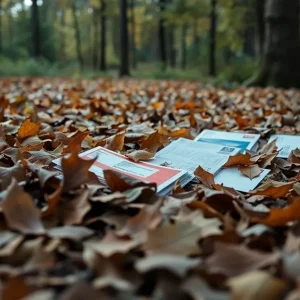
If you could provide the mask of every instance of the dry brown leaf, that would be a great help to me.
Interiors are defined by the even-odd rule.
[[[156,184],[154,183],[148,183],[141,181],[138,180],[116,171],[112,170],[104,170],[104,176],[105,180],[112,192],[121,192],[137,187],[148,186],[151,188],[156,188]]]
[[[97,178],[95,174],[89,171],[90,167],[92,166],[96,159],[86,160],[79,157],[77,151],[74,151],[67,157],[62,158],[61,166],[64,178],[63,183],[63,191],[68,191],[79,186],[88,182],[92,179],[97,180]]]
[[[262,195],[270,197],[274,199],[286,196],[288,192],[292,189],[294,182],[288,182],[288,183],[273,181],[274,180],[269,180],[257,188],[255,191],[252,192],[253,195]]]
[[[207,271],[211,273],[216,273],[225,275],[230,277],[232,276],[236,276],[274,264],[279,260],[280,254],[276,252],[272,253],[265,253],[250,249],[244,246],[240,245],[233,245],[219,242],[215,242],[215,250],[214,254],[210,256],[206,261]]]
[[[147,161],[151,159],[155,156],[155,153],[151,152],[147,149],[143,150],[138,150],[131,152],[125,155],[129,158],[136,162],[143,161]]]
[[[151,255],[138,260],[135,264],[135,268],[136,268],[138,272],[143,273],[149,272],[155,270],[168,270],[180,277],[184,277],[187,273],[189,271],[199,265],[201,261],[200,259],[196,258],[185,257],[177,255],[163,254],[156,255]]]
[[[278,151],[276,150],[278,149],[276,145],[277,141],[277,139],[274,139],[274,140],[267,144],[263,146],[261,150],[260,149],[259,154],[271,154]]]
[[[24,181],[26,178],[26,171],[20,161],[19,161],[12,167],[7,167],[9,168],[1,167],[0,168],[0,182],[2,189],[5,189],[10,185],[13,178],[18,182]]]
[[[273,299],[271,300],[282,299],[283,292],[288,289],[288,284],[284,281],[274,277],[270,274],[265,271],[253,271],[230,279],[226,282],[232,291],[232,300],[241,300],[239,299],[248,300],[260,300]]]
[[[253,222],[264,224],[268,226],[285,226],[288,222],[295,221],[299,221],[300,219],[300,198],[296,198],[298,199],[293,200],[292,204],[284,208],[271,208],[266,218],[252,218]]]
[[[288,158],[288,161],[292,163],[300,164],[300,149],[296,148],[298,149],[293,150],[290,154]]]
[[[32,199],[29,194],[25,193],[21,187],[20,187],[14,178],[11,184],[8,188],[6,196],[0,204],[7,223],[10,228],[18,231],[25,234],[43,234],[45,231],[41,222],[40,217],[40,212],[35,206]]]
[[[151,152],[156,152],[160,147],[168,145],[169,142],[167,137],[161,134],[157,131],[149,135],[149,137],[141,143],[141,148],[142,150],[147,149]]]
[[[233,156],[230,156],[228,160],[224,165],[223,167],[227,167],[242,166],[248,166],[252,165],[256,163],[256,160],[251,158],[251,155],[248,153],[244,154],[240,153],[237,154]]]
[[[106,148],[113,151],[121,151],[123,150],[125,137],[126,132],[124,131],[110,137],[106,140],[106,144],[105,147]]]
[[[279,152],[274,152],[276,153],[273,153],[262,155],[263,156],[259,159],[258,164],[261,168],[265,168],[270,165],[271,165],[273,161],[277,156]]]
[[[83,190],[71,200],[67,201],[64,202],[61,209],[62,215],[62,221],[64,225],[74,225],[81,224],[82,221],[84,217],[91,208],[91,206],[89,202],[88,201],[89,192],[87,189]]]
[[[213,174],[210,173],[206,171],[200,166],[198,166],[196,170],[194,172],[195,177],[200,180],[203,184],[209,188],[212,188],[215,184],[214,178]]]
[[[97,241],[90,241],[86,243],[86,247],[90,247],[91,248],[97,253],[98,253],[104,257],[109,257],[115,255],[113,254],[122,253],[124,254],[127,253],[134,248],[138,246],[139,243],[135,240],[133,240],[129,238],[123,237],[119,237],[111,231],[108,231],[104,237],[101,241],[95,240]]]
[[[81,145],[83,141],[89,134],[89,132],[84,132],[77,134],[71,141],[65,149],[64,148],[62,154],[68,153],[72,153],[70,152],[77,151],[77,152],[81,151]]]
[[[22,124],[19,129],[18,132],[18,138],[20,138],[22,140],[26,138],[34,136],[38,134],[41,125],[38,123],[33,123],[28,119],[26,119]]]
[[[256,165],[246,166],[240,166],[239,169],[243,175],[251,179],[252,181],[252,179],[260,176],[260,175],[263,171],[259,166],[255,164]]]

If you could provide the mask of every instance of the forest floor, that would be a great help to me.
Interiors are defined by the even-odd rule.
[[[107,80],[81,81],[36,78],[32,79],[2,79],[0,83],[1,90],[0,111],[0,212],[1,216],[0,251],[0,290],[3,300],[20,299],[203,299],[207,300],[230,299],[298,299],[300,295],[299,285],[300,267],[300,150],[293,151],[288,159],[277,159],[278,150],[274,143],[266,144],[271,133],[300,134],[300,92],[292,90],[242,88],[231,91],[216,89],[203,89],[199,83],[168,81]],[[247,194],[215,184],[209,173],[200,171],[197,183],[189,184],[184,190],[176,184],[170,196],[158,197],[150,184],[134,181],[111,171],[105,174],[108,187],[89,180],[94,176],[89,170],[92,162],[79,158],[78,153],[99,146],[126,154],[130,153],[141,158],[139,149],[158,151],[168,143],[180,137],[192,139],[203,129],[236,130],[262,134],[257,153],[240,154],[230,164],[243,168],[245,176],[250,176],[251,168],[266,168],[271,170],[266,180],[255,190]],[[63,156],[63,180],[58,179],[53,169],[53,160]]]

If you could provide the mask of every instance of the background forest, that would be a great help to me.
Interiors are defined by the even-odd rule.
[[[256,67],[255,24],[255,9],[254,0],[130,0],[124,1],[126,5],[130,74],[136,77],[193,79],[204,79],[210,76],[215,77],[215,81],[226,82],[242,82],[251,76]],[[1,67],[0,72],[1,76],[20,75],[78,76],[82,73],[86,76],[113,75],[118,74],[121,56],[125,46],[121,46],[120,31],[124,29],[120,13],[120,0],[1,0],[0,37]]]

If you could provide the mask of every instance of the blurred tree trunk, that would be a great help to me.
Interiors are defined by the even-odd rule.
[[[136,27],[135,20],[135,11],[134,13],[135,5],[135,0],[131,0],[130,4],[131,16],[131,43],[132,61],[132,68],[135,69],[136,69],[137,62],[136,59],[136,44],[135,40],[136,30],[135,25]]]
[[[293,87],[300,88],[300,62],[299,58],[300,52],[299,27],[299,11],[300,7],[299,0],[291,0],[287,1],[283,0],[267,0],[265,8],[265,14],[264,18],[265,22],[265,38],[262,57],[261,56],[260,68],[258,74],[250,83],[252,85],[268,86],[268,85],[286,88]]]
[[[93,43],[94,41],[93,48],[93,62],[92,62],[94,71],[95,70],[97,70],[98,66],[98,51],[99,37],[98,39],[99,33],[99,19],[98,21],[99,16],[99,12],[95,7],[93,10]]]
[[[12,47],[13,47],[14,38],[13,21],[12,10],[11,12],[12,7],[12,3],[10,1],[7,6],[8,23],[8,30],[9,42],[9,46]]]
[[[168,32],[168,36],[169,54],[169,61],[171,69],[176,67],[176,56],[175,39],[175,30],[172,25],[169,29]]]
[[[101,21],[101,30],[100,37],[101,41],[100,50],[100,70],[102,71],[106,71],[107,68],[106,63],[106,0],[100,0]]]
[[[244,53],[251,57],[255,57],[256,50],[255,49],[255,42],[256,44],[255,37],[255,24],[256,12],[255,8],[253,4],[255,0],[247,0],[246,3],[242,1],[242,5],[243,4],[247,7],[248,11],[245,17],[245,24],[246,24],[244,32],[244,43],[243,47]]]
[[[166,41],[165,26],[164,22],[165,20],[164,16],[165,8],[166,3],[165,0],[159,0],[160,17],[159,20],[158,29],[159,47],[160,57],[162,69],[165,70],[166,68],[167,63],[166,48]]]
[[[217,0],[211,0],[211,6],[210,25],[210,41],[209,60],[209,75],[212,76],[216,76],[216,21],[217,17],[216,12]]]
[[[187,25],[187,24],[183,23],[185,24],[182,24],[182,28],[181,43],[181,67],[184,71],[185,70],[187,62],[186,44]]]
[[[75,34],[76,48],[77,58],[80,69],[81,70],[83,70],[84,66],[83,55],[82,57],[81,47],[81,43],[80,30],[78,22],[76,5],[74,1],[73,0],[71,6],[73,18],[73,23]]]
[[[129,70],[129,44],[128,31],[128,27],[127,8],[128,8],[127,4],[127,0],[120,0],[120,67],[119,74],[121,77],[124,76],[128,76],[130,75]]]
[[[112,25],[111,33],[112,35],[112,41],[114,54],[118,59],[120,56],[120,19],[119,14],[118,16],[114,16],[111,18],[112,22],[111,21]]]
[[[265,32],[265,24],[264,20],[265,8],[265,0],[254,0],[256,21],[255,22],[256,46],[256,52],[259,57],[261,57],[263,53],[264,44]]]
[[[0,0],[0,53],[2,53],[3,48],[2,33],[2,16],[3,6],[3,2],[4,1]]]
[[[193,42],[195,49],[199,50],[197,49],[199,49],[199,45],[200,39],[198,32],[198,19],[195,19],[193,25]]]
[[[66,24],[65,15],[65,11],[63,8],[61,11],[61,18],[60,23],[62,30],[61,29],[60,40],[60,62],[63,63],[66,57],[65,44],[65,36],[64,31]]]
[[[31,27],[32,35],[32,56],[33,58],[37,58],[41,56],[41,50],[40,35],[40,31],[39,14],[38,9],[37,0],[32,0],[31,11]]]

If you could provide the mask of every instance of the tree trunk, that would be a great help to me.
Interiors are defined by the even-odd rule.
[[[40,57],[41,53],[40,36],[40,29],[39,16],[38,9],[37,0],[32,0],[31,10],[31,14],[32,38],[32,56],[33,58],[37,58]]]
[[[128,29],[127,8],[127,0],[120,0],[120,70],[119,74],[121,77],[124,76],[128,76],[130,75],[129,70],[129,48]]]
[[[2,53],[3,48],[2,33],[2,16],[3,6],[3,2],[4,1],[0,0],[0,53]]]
[[[65,11],[63,8],[61,11],[61,18],[60,23],[61,27],[60,42],[60,62],[63,63],[65,59],[66,55],[65,50],[65,36],[64,31],[66,23],[65,20]]]
[[[72,6],[71,4],[73,19],[73,24],[75,32],[76,48],[77,58],[80,69],[82,71],[84,67],[84,63],[82,54],[81,49],[81,42],[80,31],[77,16],[77,11],[75,3],[72,0]]]
[[[263,52],[260,69],[258,75],[249,83],[253,85],[268,86],[274,86],[286,88],[295,87],[300,89],[300,62],[299,57],[300,51],[299,28],[299,9],[300,7],[299,0],[291,0],[287,1],[283,0],[267,0],[265,10],[265,38]]]
[[[170,27],[168,31],[169,41],[169,59],[171,69],[176,67],[176,56],[175,39],[174,29],[175,30],[173,27]]]
[[[135,69],[136,69],[137,62],[136,61],[136,48],[135,37],[136,33],[135,26],[135,14],[134,10],[135,6],[135,0],[131,0],[130,4],[131,14],[131,43],[132,61],[132,68]]]
[[[166,36],[165,31],[164,19],[165,5],[165,0],[159,0],[160,11],[160,15],[158,27],[159,46],[160,58],[161,62],[162,70],[165,70],[167,62],[166,52],[166,48],[165,37]]]
[[[185,70],[187,61],[186,48],[186,41],[187,25],[185,24],[183,24],[182,27],[181,45],[181,67],[184,71]]]
[[[265,25],[264,21],[265,7],[265,0],[254,0],[255,2],[255,13],[256,19],[255,23],[256,23],[255,27],[256,41],[256,52],[259,58],[263,55],[264,42],[265,34]]]
[[[94,7],[93,14],[93,43],[94,41],[93,48],[93,60],[92,65],[93,63],[93,69],[96,70],[98,69],[98,51],[99,37],[98,39],[99,33],[99,19],[98,21],[99,15],[99,11],[95,8]]]
[[[112,34],[111,38],[113,47],[114,55],[118,58],[120,58],[120,17],[119,15],[117,16],[112,16],[111,21],[112,26],[111,33]]]
[[[211,7],[210,26],[210,41],[209,60],[209,75],[212,76],[216,76],[216,18],[217,18],[216,14],[216,10],[217,0],[211,0]]]
[[[101,14],[101,31],[100,36],[101,40],[100,51],[100,70],[102,71],[106,71],[107,68],[106,63],[106,0],[100,0]]]
[[[8,22],[8,26],[9,46],[12,47],[13,47],[14,39],[14,33],[13,22],[13,18],[11,9],[12,9],[11,3],[9,3],[7,8]]]

